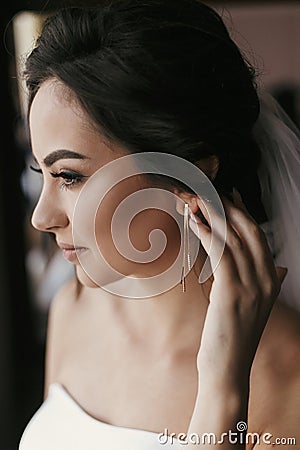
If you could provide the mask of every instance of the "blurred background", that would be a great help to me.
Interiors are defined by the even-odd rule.
[[[51,237],[33,229],[30,223],[30,217],[41,188],[41,177],[27,170],[31,160],[26,119],[26,91],[21,75],[24,60],[33,47],[44,20],[56,7],[81,2],[33,1],[10,0],[1,13],[1,67],[2,150],[0,154],[1,175],[0,182],[0,326],[0,450],[17,450],[19,441],[26,425],[43,400],[43,388],[45,343],[49,305],[56,291],[73,273],[73,269],[56,250]],[[205,2],[219,11],[224,19],[235,41],[260,73],[259,83],[274,95],[297,125],[300,126],[300,1],[255,1],[237,1]],[[86,1],[80,4],[92,4],[97,2]]]

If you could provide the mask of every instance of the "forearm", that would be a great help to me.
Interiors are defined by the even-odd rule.
[[[214,381],[202,382],[199,378],[199,387],[192,417],[188,431],[186,448],[190,449],[194,448],[209,449],[219,447],[223,450],[245,450],[245,438],[244,440],[242,434],[237,428],[237,424],[242,422],[247,423],[248,404],[249,392],[249,384],[248,379],[244,384],[239,383],[227,382]]]

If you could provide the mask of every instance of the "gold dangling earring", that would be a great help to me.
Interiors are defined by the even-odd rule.
[[[180,282],[182,285],[183,292],[186,292],[185,276],[186,268],[186,263],[189,271],[191,268],[190,248],[189,237],[189,229],[188,218],[189,214],[188,207],[188,203],[184,203],[184,214],[183,235],[183,260],[181,276],[181,280]]]

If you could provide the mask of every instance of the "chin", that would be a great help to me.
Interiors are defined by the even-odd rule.
[[[92,280],[86,273],[79,264],[76,267],[76,274],[79,281],[83,286],[91,288],[99,288],[99,285]]]

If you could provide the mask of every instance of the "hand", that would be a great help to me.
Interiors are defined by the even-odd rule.
[[[232,384],[247,382],[249,378],[251,366],[262,334],[274,303],[280,291],[281,285],[287,272],[287,268],[275,267],[272,255],[263,231],[247,211],[240,197],[235,196],[235,204],[226,198],[222,197],[226,218],[226,236],[225,247],[218,265],[214,273],[209,298],[209,304],[205,320],[197,362],[198,369],[202,380],[209,378],[222,383]],[[191,228],[200,239],[205,251],[209,251],[212,231],[210,226],[204,225],[201,221],[197,223],[190,219],[189,223]],[[209,202],[197,198],[197,203],[209,225],[211,225],[211,216],[217,233],[222,220]],[[209,255],[213,267],[215,267],[216,253],[213,248]]]

